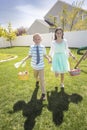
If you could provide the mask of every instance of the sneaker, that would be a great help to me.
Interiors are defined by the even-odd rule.
[[[43,92],[40,99],[42,100],[46,100],[46,96]]]
[[[39,85],[39,81],[36,81],[36,87],[40,86]]]
[[[64,88],[64,85],[65,84],[61,83],[61,88]]]

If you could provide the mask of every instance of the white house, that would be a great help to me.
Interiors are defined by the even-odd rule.
[[[61,0],[58,0],[48,12],[44,17],[44,20],[42,20],[38,19],[34,21],[34,22],[30,27],[28,31],[29,34],[32,34],[37,32],[40,33],[47,33],[55,31],[54,30],[54,28],[53,28],[55,20],[58,21],[60,21],[60,14],[63,10],[64,6],[66,6],[68,10],[68,11],[72,10],[73,7],[76,8],[75,5],[71,4],[73,5],[71,5]],[[83,17],[87,17],[87,12],[85,16],[84,14],[85,10],[81,9],[78,15],[83,19],[85,18]]]
[[[48,33],[49,31],[50,25],[43,20],[37,19],[36,19],[32,25],[30,27],[28,32],[29,34],[38,33],[36,32],[41,33]]]

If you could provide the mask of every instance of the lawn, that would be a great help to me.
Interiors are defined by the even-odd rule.
[[[6,54],[2,53],[4,54],[0,53],[0,61],[4,60],[3,61],[16,57],[15,56],[15,55],[10,54]]]
[[[29,48],[27,47],[14,47],[12,48],[0,49],[0,53],[2,54],[6,53],[9,54],[16,55],[19,57],[13,60],[1,63],[0,64],[0,130],[87,130],[87,59],[81,62],[79,66],[81,70],[81,74],[78,76],[70,76],[69,73],[65,74],[65,87],[64,89],[60,89],[60,80],[59,78],[55,78],[53,73],[50,71],[51,65],[52,64],[48,64],[47,60],[45,58],[45,79],[47,96],[47,100],[42,102],[39,99],[41,95],[41,91],[39,87],[35,88],[35,80],[33,76],[33,71],[30,65],[30,61],[31,60],[27,61],[27,65],[24,69],[28,67],[29,73],[29,80],[25,81],[22,81],[18,79],[17,73],[23,69],[21,68],[15,69],[14,64],[24,58],[28,53]],[[77,55],[77,49],[71,49],[71,50],[75,56],[79,59],[82,55]],[[69,58],[71,64],[72,69],[76,63],[72,58]],[[47,53],[49,52],[49,48],[47,48]]]

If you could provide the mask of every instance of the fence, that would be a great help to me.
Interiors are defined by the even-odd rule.
[[[87,46],[87,31],[74,31],[70,32],[65,32],[64,34],[64,38],[67,39],[68,43],[68,46],[73,48],[77,48],[85,46]],[[32,36],[33,37],[32,35],[27,35],[25,36],[21,36],[17,37],[13,42],[12,40],[12,45],[15,46],[29,46],[33,44]],[[45,34],[41,34],[42,36],[42,44],[46,46],[44,47],[50,47],[51,43],[53,39],[54,35],[53,33],[47,33]],[[10,43],[3,38],[0,38],[0,48],[9,47],[10,45]]]

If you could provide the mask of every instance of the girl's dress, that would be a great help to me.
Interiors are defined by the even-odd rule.
[[[60,43],[55,42],[57,41],[53,41],[51,47],[49,54],[52,58],[52,71],[55,72],[60,73],[64,73],[70,71],[69,60],[68,62],[69,51],[68,47],[67,42],[64,38],[63,41]]]

